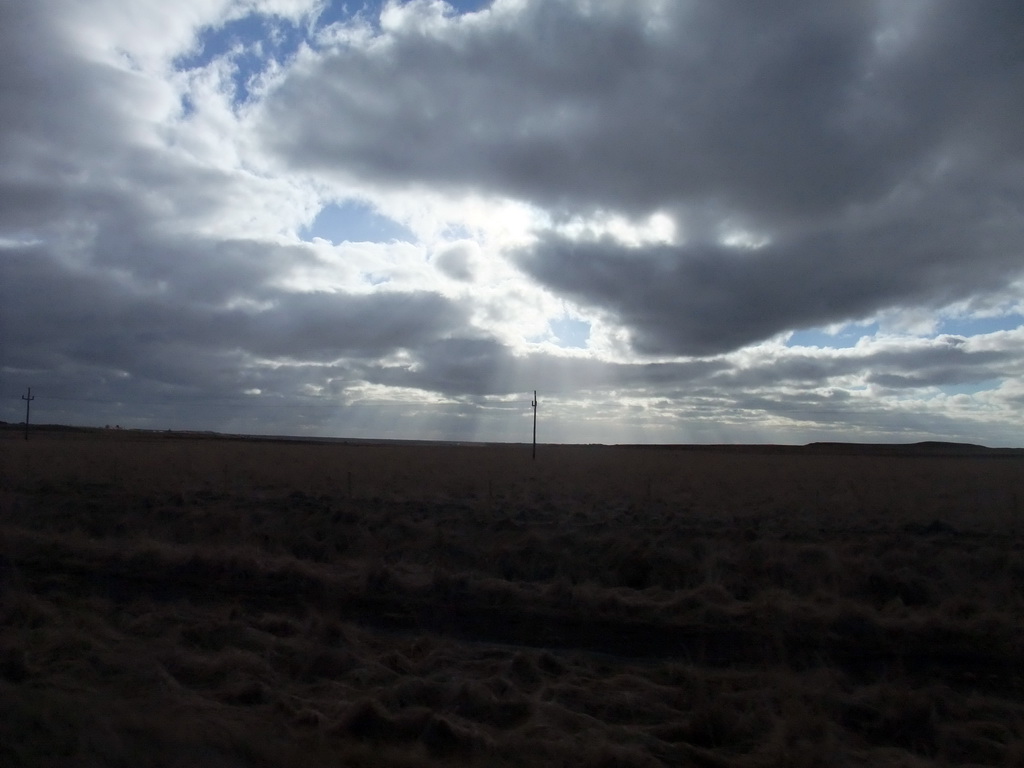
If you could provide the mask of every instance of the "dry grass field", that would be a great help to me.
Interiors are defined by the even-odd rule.
[[[13,429],[0,434],[0,766],[604,766],[1024,766],[1024,452],[972,450],[956,446],[759,448],[675,448],[540,446],[534,463],[527,447],[312,443],[97,431],[39,431],[27,442]]]

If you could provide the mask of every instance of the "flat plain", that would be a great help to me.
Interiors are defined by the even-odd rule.
[[[0,433],[0,764],[14,766],[680,766],[1024,766],[1024,452],[934,443],[905,446],[540,446],[534,461],[528,445],[352,444],[98,430],[40,430],[27,441],[12,428]]]

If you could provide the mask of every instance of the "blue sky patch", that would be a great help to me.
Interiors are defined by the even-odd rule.
[[[836,334],[829,333],[820,328],[815,328],[797,331],[793,333],[787,342],[787,346],[792,347],[802,346],[807,347],[834,348],[852,348],[864,336],[870,336],[876,334],[880,328],[877,323],[860,325],[856,324],[845,325]]]
[[[964,382],[959,384],[941,385],[939,388],[943,393],[950,396],[963,394],[972,395],[985,391],[989,391],[997,388],[1002,384],[1002,380],[998,379],[986,379],[981,381]]]
[[[365,16],[369,16],[368,9],[368,4],[362,3],[359,7],[351,10],[356,5],[342,2],[332,2],[325,5],[316,20],[315,25],[317,29],[322,29],[336,23],[346,22],[354,16],[361,13]],[[373,15],[375,19],[379,12],[378,7]]]
[[[996,331],[1016,329],[1024,323],[1024,316],[1016,314],[991,317],[970,317],[948,318],[943,319],[940,324],[940,332],[946,334],[969,336],[991,333]]]
[[[377,242],[412,241],[416,239],[409,230],[393,220],[378,213],[369,205],[355,201],[347,201],[340,203],[330,204],[322,209],[310,226],[299,233],[302,238],[308,240],[318,237],[336,244],[344,242]]]
[[[492,0],[447,0],[448,4],[452,6],[458,14],[471,13],[489,7]]]
[[[820,328],[807,329],[794,332],[786,343],[791,348],[801,346],[840,349],[853,347],[864,336],[873,336],[879,332],[879,325],[875,323],[861,325],[851,324],[843,326],[838,333],[831,334]],[[1024,315],[1013,314],[990,317],[948,317],[941,319],[936,335],[945,334],[969,337],[1004,330],[1013,330],[1024,324]]]
[[[477,11],[491,6],[491,0],[446,0],[447,4],[453,8],[456,14],[460,15]],[[374,19],[378,18],[381,10],[385,4],[385,0],[377,0],[376,2],[362,3],[361,8],[370,13]],[[332,5],[335,12],[338,5],[344,5],[335,1]]]
[[[345,23],[356,17],[361,17],[366,22],[379,29],[379,21],[380,15],[386,0],[375,0],[371,2],[354,3],[335,0],[326,4],[315,20],[315,29],[320,30],[338,23]],[[456,15],[474,12],[490,6],[492,0],[447,0],[448,4],[454,9]]]
[[[590,335],[591,325],[587,322],[574,319],[567,316],[550,322],[551,328],[556,337],[559,346],[567,348],[585,348]]]
[[[272,60],[282,63],[295,54],[303,42],[311,43],[316,31],[340,22],[345,22],[359,14],[376,25],[384,2],[364,3],[353,11],[353,4],[336,0],[326,4],[310,28],[296,24],[288,18],[253,13],[241,18],[228,21],[218,27],[207,27],[199,35],[195,51],[174,59],[174,67],[180,71],[204,68],[220,57],[230,56],[234,67],[232,78],[235,105],[249,101],[251,84],[265,71]],[[488,7],[491,0],[448,0],[458,15]],[[183,101],[182,108],[186,116],[195,111],[189,101]]]
[[[218,58],[229,55],[234,65],[233,80],[235,104],[243,103],[249,99],[251,83],[264,72],[271,61],[283,62],[295,53],[306,38],[305,30],[285,18],[255,14],[251,14],[242,18],[229,21],[218,27],[208,27],[200,33],[196,52],[176,58],[174,65],[177,70],[199,69],[207,66]]]

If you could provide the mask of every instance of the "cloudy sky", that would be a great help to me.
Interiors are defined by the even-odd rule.
[[[26,388],[33,387],[33,421],[270,434],[529,441],[533,390],[539,390],[541,442],[758,442],[954,440],[1024,446],[1024,6],[1017,0],[788,0],[766,4],[724,0],[486,0],[383,2],[309,0],[0,0],[0,420],[22,421]]]

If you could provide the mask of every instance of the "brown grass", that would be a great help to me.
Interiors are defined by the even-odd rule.
[[[1018,452],[970,453],[936,445],[907,449],[671,449],[541,446],[536,463],[522,446],[353,445],[182,438],[131,433],[39,433],[28,443],[0,431],[0,765],[412,766],[429,764],[622,766],[1021,765],[1024,751],[1024,553],[1020,538],[1024,459]]]

